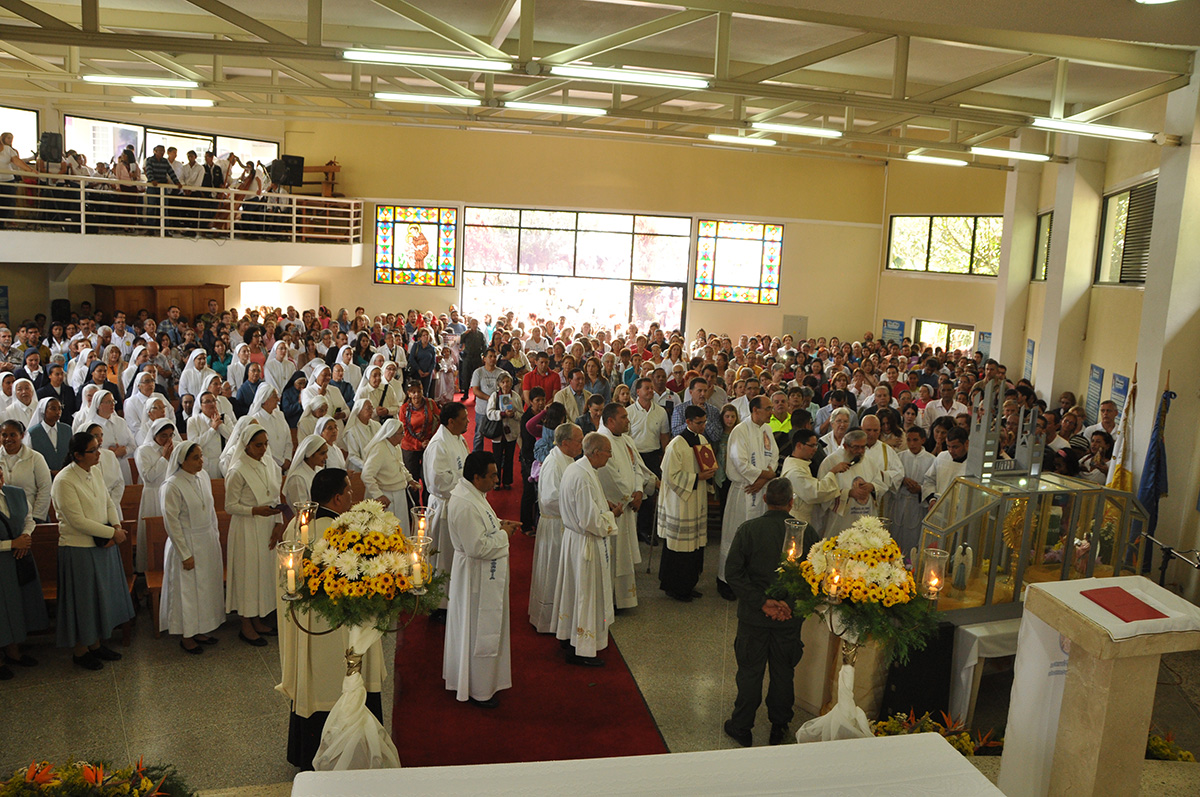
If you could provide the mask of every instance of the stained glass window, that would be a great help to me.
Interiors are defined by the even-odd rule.
[[[779,276],[784,226],[776,224],[736,221],[702,220],[698,227],[696,276],[693,295],[694,299],[759,304],[778,304]]]
[[[458,211],[451,208],[378,205],[376,211],[375,282],[383,284],[453,287],[455,283],[455,257]]]

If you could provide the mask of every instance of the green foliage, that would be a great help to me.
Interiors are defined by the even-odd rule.
[[[1164,735],[1151,733],[1148,738],[1145,758],[1155,760],[1191,762],[1196,762],[1194,754],[1179,747],[1174,741],[1173,734],[1169,732]]]
[[[73,762],[54,766],[44,760],[14,771],[9,779],[0,783],[0,797],[195,797],[195,792],[190,788],[172,765],[159,765],[143,766],[142,762],[120,769],[112,769],[107,761]]]
[[[438,572],[426,584],[426,594],[417,595],[410,592],[398,593],[390,600],[379,594],[355,597],[331,598],[322,590],[315,596],[310,593],[306,585],[300,585],[298,591],[301,597],[292,603],[297,611],[313,611],[332,627],[371,626],[385,632],[393,630],[402,615],[410,615],[410,620],[417,615],[427,615],[438,608],[444,598],[448,577],[444,572]]]

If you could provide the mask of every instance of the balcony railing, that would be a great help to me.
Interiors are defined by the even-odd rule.
[[[364,206],[361,200],[304,196],[275,191],[259,194],[233,189],[197,188],[184,192],[170,184],[153,185],[110,178],[8,171],[0,168],[0,174],[15,174],[16,181],[0,183],[0,227],[11,230],[78,233],[88,235],[134,235],[164,237],[197,237],[283,241],[295,243],[361,244]]]

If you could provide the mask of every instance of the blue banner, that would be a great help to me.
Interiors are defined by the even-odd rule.
[[[1027,339],[1026,357],[1024,367],[1024,378],[1032,380],[1033,376],[1033,369],[1036,345],[1034,339]]]
[[[992,334],[989,332],[979,332],[977,335],[976,350],[983,354],[984,359],[988,359],[991,355],[990,351]]]
[[[1086,401],[1086,409],[1089,422],[1094,423],[1098,422],[1098,416],[1105,370],[1092,363],[1090,367]]]
[[[1110,394],[1110,399],[1116,403],[1119,408],[1123,408],[1129,391],[1130,381],[1128,377],[1113,372]]]
[[[885,341],[900,343],[904,336],[905,322],[897,320],[884,319],[883,323],[881,339]]]

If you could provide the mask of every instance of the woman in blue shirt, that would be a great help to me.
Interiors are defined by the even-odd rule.
[[[213,353],[208,358],[208,365],[224,380],[228,378],[228,367],[232,362],[232,354],[228,351],[224,341],[218,337],[213,344]]]

